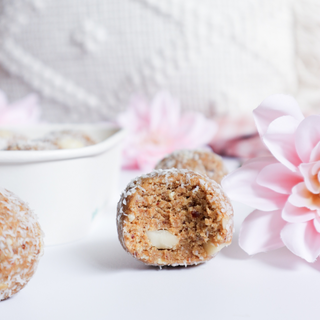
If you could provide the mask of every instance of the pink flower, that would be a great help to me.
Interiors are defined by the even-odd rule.
[[[141,98],[134,99],[126,112],[120,114],[117,120],[118,124],[129,131],[125,144],[123,153],[124,163],[124,167],[128,169],[141,169],[145,171],[153,169],[157,162],[167,154],[179,149],[188,148],[195,148],[205,145],[211,140],[217,129],[217,126],[214,121],[206,119],[201,113],[191,112],[181,115],[179,102],[174,99],[167,93],[162,92],[156,95],[150,104]]]
[[[247,162],[240,168],[225,178],[222,183],[224,189],[233,200],[239,201],[256,208],[244,221],[240,231],[239,244],[249,255],[279,248],[285,246],[295,254],[309,262],[314,262],[320,253],[320,115],[314,115],[304,118],[296,102],[292,97],[284,95],[275,95],[266,99],[254,112],[255,122],[261,138],[273,156],[255,158]]]
[[[20,125],[33,124],[39,122],[40,113],[40,109],[38,105],[38,100],[36,96],[31,94],[22,99],[11,104],[9,104],[5,95],[1,90],[0,92],[0,125]]]

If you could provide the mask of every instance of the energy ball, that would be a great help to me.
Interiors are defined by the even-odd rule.
[[[52,150],[56,150],[58,149],[56,145],[48,141],[46,141],[24,140],[20,141],[19,140],[9,144],[6,150],[11,151],[31,151],[31,150],[35,151]]]
[[[49,133],[46,137],[43,138],[44,141],[50,142],[54,144],[59,149],[71,149],[80,148],[92,145],[96,144],[95,143],[95,142],[90,136],[85,133],[81,131],[63,130],[65,131],[57,131]]]
[[[124,249],[134,257],[148,265],[161,266],[183,266],[194,265],[205,262],[211,259],[224,247],[231,243],[233,232],[233,209],[231,203],[218,184],[206,176],[184,169],[170,169],[166,170],[157,170],[133,180],[126,188],[122,194],[117,209],[117,226],[119,239]]]
[[[0,150],[6,150],[8,149],[10,145],[17,143],[19,141],[26,141],[27,139],[28,138],[20,134],[18,134],[12,131],[0,129]]]
[[[222,158],[218,155],[214,153],[209,151],[191,150],[180,150],[170,154],[164,158],[157,164],[155,169],[168,169],[172,168],[183,169],[188,169],[194,171],[198,173],[207,175],[211,179],[215,180],[216,182],[220,184],[222,179],[228,172],[223,163]]]
[[[51,150],[66,149],[71,149],[80,148],[88,146],[95,144],[92,138],[87,135],[86,133],[79,131],[63,130],[65,131],[55,131],[48,134],[42,138],[30,140],[26,139],[19,139],[11,140],[5,150],[12,151],[32,150],[35,151]]]
[[[43,253],[43,234],[34,214],[25,203],[12,193],[4,189],[0,188],[0,301],[9,298],[23,288],[29,281],[36,270],[39,260]]]

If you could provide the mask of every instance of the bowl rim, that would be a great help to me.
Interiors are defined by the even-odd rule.
[[[75,129],[96,129],[100,130],[113,131],[113,133],[104,140],[93,145],[74,149],[52,150],[28,150],[24,151],[8,150],[0,150],[0,163],[4,164],[13,163],[39,162],[48,161],[64,160],[76,158],[91,157],[105,152],[119,143],[123,140],[127,133],[126,129],[121,128],[116,125],[108,123],[96,124],[85,123],[73,124],[53,124],[46,124],[10,126],[0,126],[0,130],[19,130],[19,131],[31,129],[33,130],[48,129],[52,128],[52,130]]]

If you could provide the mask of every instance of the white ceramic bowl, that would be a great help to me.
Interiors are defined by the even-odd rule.
[[[16,194],[22,199],[28,203],[38,216],[42,228],[45,234],[45,245],[60,244],[76,240],[85,236],[95,215],[117,190],[118,177],[120,166],[120,150],[121,141],[125,135],[125,131],[104,124],[100,125],[64,125],[42,125],[31,127],[1,127],[0,129],[11,130],[22,134],[26,134],[31,138],[37,138],[51,131],[68,129],[75,130],[81,130],[87,133],[99,143],[91,146],[75,149],[40,151],[0,151],[0,185]]]

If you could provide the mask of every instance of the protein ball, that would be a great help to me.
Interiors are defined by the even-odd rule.
[[[89,135],[84,132],[80,131],[72,130],[65,130],[61,131],[55,131],[50,133],[43,138],[44,141],[50,142],[54,144],[59,149],[71,149],[80,148],[93,145],[96,143]]]
[[[224,247],[231,243],[233,232],[233,209],[229,200],[217,183],[205,176],[190,170],[178,169],[169,169],[167,170],[156,170],[146,175],[137,178],[130,182],[121,196],[117,209],[117,225],[119,239],[124,249],[134,257],[149,265],[166,266],[192,265],[202,263],[211,259]]]
[[[218,155],[210,151],[194,150],[180,150],[170,154],[164,158],[157,164],[155,169],[168,169],[172,168],[183,169],[187,169],[192,170],[198,173],[207,175],[209,178],[214,180],[220,184],[222,179],[228,172],[224,165],[222,158]]]
[[[19,141],[26,141],[27,139],[27,137],[20,134],[18,134],[12,131],[0,129],[0,150],[6,150],[10,145],[18,142]]]
[[[0,188],[0,301],[10,297],[22,289],[29,281],[36,270],[39,260],[43,253],[43,234],[34,214],[25,203],[12,193],[4,189]]]
[[[56,150],[58,149],[56,145],[48,141],[41,141],[25,140],[27,141],[21,140],[23,141],[17,141],[10,144],[9,145],[6,150],[9,151],[37,151],[52,150]]]

